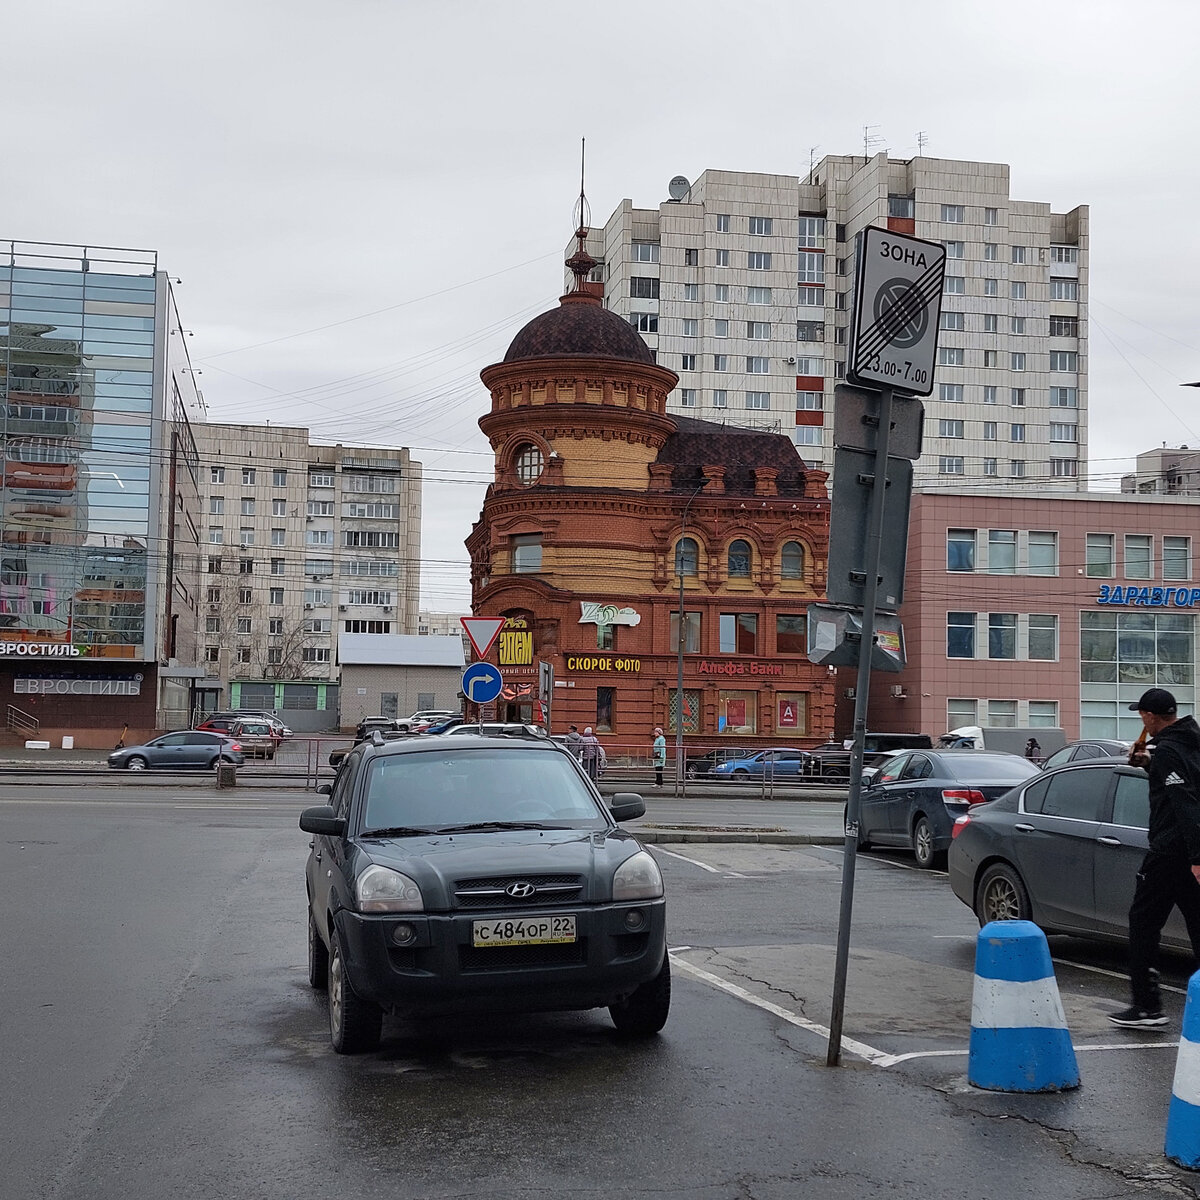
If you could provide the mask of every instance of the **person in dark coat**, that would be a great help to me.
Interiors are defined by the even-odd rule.
[[[1178,717],[1175,696],[1162,688],[1151,688],[1131,707],[1141,715],[1148,739],[1144,750],[1131,753],[1130,764],[1145,767],[1149,777],[1149,812],[1148,849],[1139,872],[1129,918],[1131,1006],[1108,1017],[1114,1024],[1131,1028],[1162,1026],[1169,1020],[1163,1012],[1157,966],[1161,933],[1173,907],[1178,907],[1184,918],[1195,956],[1200,959],[1200,727],[1192,716]]]

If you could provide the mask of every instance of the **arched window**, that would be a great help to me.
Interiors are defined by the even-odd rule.
[[[795,541],[789,541],[782,546],[780,562],[781,578],[797,580],[804,578],[804,550],[801,544]]]
[[[694,539],[685,537],[678,542],[676,554],[676,574],[682,576],[696,576],[698,572],[698,544]]]
[[[730,577],[737,577],[748,578],[751,573],[752,553],[750,544],[746,540],[738,539],[730,544],[728,552],[728,573]]]

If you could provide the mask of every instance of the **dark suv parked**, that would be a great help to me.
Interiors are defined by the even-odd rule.
[[[662,878],[654,858],[615,822],[644,815],[644,800],[632,792],[613,796],[610,811],[573,757],[548,739],[468,737],[390,740],[379,734],[350,750],[330,791],[330,804],[304,810],[299,826],[313,837],[307,866],[309,978],[313,987],[327,987],[333,1047],[342,1054],[368,1050],[379,1042],[383,1012],[537,1011],[608,1007],[617,1030],[630,1034],[655,1034],[666,1022],[671,997]]]

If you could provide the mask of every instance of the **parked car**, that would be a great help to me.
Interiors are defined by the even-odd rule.
[[[238,741],[218,732],[192,730],[169,733],[146,743],[115,750],[107,756],[109,768],[136,771],[150,769],[214,769],[221,760],[238,766],[244,763],[243,750]]]
[[[440,722],[432,723],[422,732],[435,735],[447,732],[451,729],[466,723],[465,717],[457,715]]]
[[[940,863],[951,843],[954,821],[973,805],[997,798],[1032,776],[1041,774],[1037,766],[1021,757],[1003,752],[946,749],[933,751],[912,750],[893,756],[863,790],[860,797],[859,847],[898,846],[912,849],[919,867],[930,868]]]
[[[397,721],[398,727],[412,731],[420,731],[427,730],[430,726],[439,724],[453,717],[460,716],[460,712],[449,710],[421,710]]]
[[[1130,743],[1115,739],[1087,739],[1069,743],[1046,758],[1042,764],[1043,770],[1050,770],[1071,763],[1113,757],[1121,757],[1127,759],[1131,749]]]
[[[256,718],[239,720],[233,724],[228,735],[238,741],[242,747],[244,753],[270,760],[274,759],[281,737],[267,721]]]
[[[197,726],[198,729],[228,731],[235,722],[250,719],[266,720],[272,727],[280,739],[285,739],[293,737],[293,731],[273,714],[258,710],[224,710],[208,714]]]
[[[616,794],[606,806],[575,760],[548,738],[458,738],[363,742],[349,753],[330,790],[329,804],[304,810],[299,826],[313,838],[307,864],[309,982],[328,991],[333,1049],[345,1054],[368,1050],[378,1043],[384,1011],[407,1014],[588,1009],[607,1006],[618,1031],[635,1036],[655,1033],[667,1022],[671,991],[662,878],[654,859],[616,822],[644,815],[645,801],[635,793]]]
[[[744,782],[756,779],[780,779],[799,778],[807,773],[805,768],[810,756],[805,750],[789,747],[778,747],[751,753],[744,757],[715,764],[708,773],[709,778],[715,780],[739,780]]]
[[[400,732],[398,719],[380,716],[367,716],[360,720],[355,731],[355,744],[368,739],[375,730],[385,733]]]
[[[1146,851],[1149,808],[1147,773],[1114,757],[1089,760],[1042,773],[997,800],[970,809],[958,822],[948,858],[951,889],[983,924],[991,920],[1030,919],[1048,933],[1064,933],[1122,943],[1128,941],[1128,916],[1137,874]],[[1164,932],[1164,945],[1190,953],[1191,947],[1183,919],[1173,910]]]
[[[744,759],[754,753],[753,749],[731,747],[714,749],[702,754],[692,754],[685,758],[686,778],[693,779],[708,775],[715,765],[737,759]],[[668,745],[668,761],[672,761],[672,748]]]
[[[447,729],[441,736],[465,735],[470,736],[513,736],[546,737],[545,732],[537,725],[515,722],[465,722]]]

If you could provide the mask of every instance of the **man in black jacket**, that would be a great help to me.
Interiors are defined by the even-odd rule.
[[[1146,754],[1133,754],[1130,763],[1146,767],[1149,777],[1149,815],[1148,850],[1140,870],[1129,916],[1131,1007],[1108,1017],[1116,1025],[1134,1028],[1161,1026],[1168,1022],[1162,1010],[1157,964],[1161,932],[1173,907],[1178,907],[1186,922],[1195,955],[1200,959],[1200,727],[1192,716],[1178,718],[1175,696],[1162,688],[1150,688],[1131,708],[1139,712],[1149,737]]]

